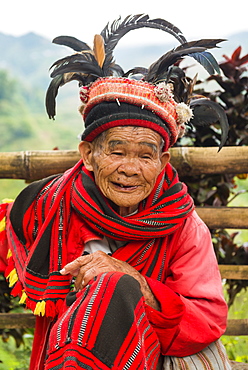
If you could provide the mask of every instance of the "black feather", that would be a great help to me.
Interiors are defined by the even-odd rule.
[[[109,22],[106,27],[102,30],[101,35],[103,37],[105,44],[105,51],[106,55],[105,62],[102,69],[107,69],[109,64],[113,61],[113,51],[120,39],[130,31],[135,29],[144,28],[150,28],[159,29],[166,32],[171,34],[181,43],[187,42],[183,35],[181,31],[175,26],[169,22],[162,19],[149,19],[149,15],[139,14],[137,15],[128,15],[122,22],[120,17],[116,20],[109,26]]]
[[[86,50],[91,50],[89,46],[85,43],[81,41],[74,37],[68,36],[59,36],[53,39],[55,40],[51,41],[56,44],[67,46],[78,52]]]
[[[109,66],[109,69],[112,76],[116,77],[120,77],[124,75],[124,71],[120,65],[113,63],[113,64]],[[104,70],[104,74],[105,76],[105,72]]]
[[[46,107],[47,113],[50,119],[54,119],[54,118],[56,114],[56,95],[57,97],[59,87],[63,85],[63,75],[59,75],[51,81],[47,90],[46,95],[45,103]]]
[[[188,44],[186,44],[186,48],[182,47],[185,45],[180,45],[179,47],[168,52],[161,57],[154,63],[149,67],[147,75],[145,79],[149,82],[155,83],[159,80],[161,80],[161,74],[163,74],[168,71],[169,67],[178,61],[183,56],[189,55],[193,53],[197,53],[201,52],[205,50],[205,48],[201,47],[191,47],[187,48]]]
[[[187,42],[170,51],[163,55],[149,67],[147,75],[145,80],[149,82],[156,83],[166,77],[166,73],[171,66],[184,56],[188,55],[194,57],[210,74],[214,74],[214,70],[219,71],[218,63],[210,52],[206,52],[206,49],[215,47],[223,39],[203,39],[198,41]]]
[[[105,43],[105,49],[106,53],[113,51],[120,39],[126,34],[130,31],[135,29],[147,27],[145,28],[152,28],[161,30],[171,34],[178,39],[180,43],[185,43],[186,40],[181,31],[175,26],[169,22],[162,19],[149,19],[149,15],[139,14],[137,15],[128,15],[122,22],[120,17],[116,20],[110,25],[108,23],[101,33]]]
[[[218,64],[216,60],[211,53],[205,51],[201,53],[194,53],[190,55],[192,57],[204,67],[210,75],[211,75],[215,74],[215,70],[219,75],[220,73],[220,69]]]
[[[200,53],[191,53],[190,57],[192,57],[204,67],[210,75],[214,74],[216,70],[216,72],[220,75],[220,69],[218,64],[216,60],[212,54],[208,52],[204,51]],[[193,41],[188,43],[189,46],[201,46],[205,47],[205,50],[217,47],[217,48],[220,46],[216,45],[221,42],[225,41],[225,39],[200,39],[202,40]]]
[[[70,63],[63,65],[62,65],[55,70],[51,75],[53,78],[61,74],[73,72],[81,73],[85,74],[89,74],[96,77],[96,78],[103,77],[103,72],[101,68],[97,65],[92,65],[94,64],[87,62],[89,61],[82,61],[78,62]]]
[[[77,73],[68,73],[66,74],[61,74],[54,77],[52,81],[51,81],[46,93],[46,97],[45,102],[47,113],[50,119],[54,119],[54,118],[56,114],[56,99],[58,92],[59,88],[66,84],[67,83],[74,80],[78,81],[80,85],[84,85],[90,82],[88,76]]]
[[[64,58],[54,63],[55,67],[51,75],[52,78],[60,74],[72,72],[76,72],[86,74],[90,74],[96,77],[101,77],[103,76],[103,72],[93,55],[89,53],[85,53],[81,54],[78,53],[66,58]]]
[[[61,66],[66,64],[75,62],[79,62],[83,60],[87,60],[92,62],[96,62],[91,56],[90,58],[88,53],[83,53],[81,54],[78,53],[68,56],[62,58],[53,63],[50,68],[51,70],[54,66],[55,68],[55,69]],[[52,78],[52,75],[51,76]]]
[[[218,44],[221,42],[226,41],[225,39],[201,39],[194,41],[186,42],[183,44],[186,48],[188,44],[188,47],[203,47],[206,49],[219,48]]]
[[[142,79],[143,77],[144,79],[144,77],[147,73],[148,72],[147,68],[141,67],[136,67],[134,68],[133,68],[127,71],[123,76],[124,77],[131,78],[131,79],[136,75],[140,75]]]
[[[228,134],[229,126],[226,114],[223,108],[218,104],[210,100],[203,98],[199,99],[195,99],[190,102],[190,106],[193,110],[194,115],[192,119],[190,120],[190,124],[194,125],[195,127],[200,126],[207,126],[219,122],[221,129],[221,141],[219,146],[219,150],[222,148],[226,141]]]

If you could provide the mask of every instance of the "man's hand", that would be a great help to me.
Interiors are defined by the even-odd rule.
[[[145,278],[135,269],[127,263],[114,258],[101,251],[98,251],[91,254],[79,257],[70,263],[65,266],[60,272],[63,275],[70,274],[76,277],[75,286],[75,290],[80,290],[84,288],[89,282],[93,278],[98,275],[105,272],[114,272],[112,271],[121,272],[129,275],[134,278],[140,283],[141,291],[144,296],[146,303],[157,310],[160,310],[159,304],[152,293],[147,283]]]

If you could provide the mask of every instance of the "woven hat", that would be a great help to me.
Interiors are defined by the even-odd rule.
[[[206,39],[188,42],[178,28],[163,19],[150,19],[148,15],[136,15],[126,17],[122,22],[120,18],[104,28],[100,35],[95,35],[93,49],[83,42],[70,36],[62,36],[55,38],[52,42],[72,47],[77,53],[59,60],[52,65],[53,70],[51,74],[52,80],[48,88],[46,98],[46,106],[49,117],[54,119],[58,89],[69,81],[79,80],[80,96],[83,106],[80,110],[85,123],[85,130],[82,135],[82,140],[91,141],[101,133],[109,128],[117,126],[139,126],[151,128],[160,134],[166,142],[166,149],[176,142],[177,138],[182,136],[188,123],[198,126],[219,122],[222,131],[221,148],[226,140],[228,131],[228,123],[224,110],[217,104],[204,97],[195,96],[192,91],[197,80],[186,77],[184,71],[175,64],[183,57],[187,55],[191,56],[201,64],[210,74],[219,73],[219,67],[213,55],[206,50],[217,46],[221,39]],[[136,67],[126,72],[114,61],[113,51],[118,42],[127,32],[142,27],[156,28],[171,34],[181,43],[178,47],[164,54],[148,68]]]
[[[167,97],[160,101],[158,92],[159,88],[146,82],[133,80],[126,78],[102,78],[95,81],[89,88],[87,93],[85,88],[80,89],[80,96],[83,103],[86,103],[82,112],[83,117],[85,124],[85,130],[82,136],[82,140],[91,141],[102,132],[110,128],[117,126],[140,126],[149,128],[154,130],[162,136],[166,143],[167,148],[175,143],[180,132],[182,124],[177,121],[178,117],[176,111],[177,104],[174,101],[169,87],[167,85]]]

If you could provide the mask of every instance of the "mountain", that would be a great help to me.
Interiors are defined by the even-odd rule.
[[[0,147],[9,150],[25,150],[34,148],[41,149],[50,149],[56,146],[60,148],[75,148],[78,142],[77,135],[82,129],[82,121],[78,112],[79,100],[77,82],[72,82],[61,88],[57,100],[57,113],[55,123],[48,119],[45,111],[44,100],[45,93],[50,81],[49,68],[55,61],[67,55],[71,55],[74,51],[69,48],[54,44],[49,40],[34,33],[29,33],[19,37],[4,34],[0,32],[0,48],[1,52],[0,63],[0,70],[6,70],[13,81],[15,86],[20,93],[22,104],[25,104],[25,111],[30,123],[33,122],[33,130],[36,138],[29,147],[27,141],[21,143],[19,137],[11,135],[15,126],[16,132],[24,131],[21,125],[23,120],[19,113],[21,109],[15,104],[10,104],[12,112],[11,125],[5,129],[9,130],[8,142],[12,143],[10,147],[6,140],[1,143]],[[118,45],[115,50],[115,59],[126,71],[136,66],[147,67],[163,54],[179,44],[176,40],[173,44],[164,44],[132,46],[130,47]],[[212,50],[218,61],[223,60],[222,55],[230,56],[238,46],[242,46],[242,55],[248,54],[248,31],[229,36],[227,41],[223,42],[221,48]],[[194,59],[187,57],[184,63],[190,67],[187,72],[190,76],[199,73],[199,77],[204,80],[207,74],[204,70]],[[1,124],[3,131],[10,116],[3,116],[3,105],[0,105],[2,118]],[[67,135],[69,130],[72,135]],[[49,135],[54,138],[49,140]],[[4,141],[2,136],[0,141]]]
[[[15,76],[25,81],[26,84],[35,87],[46,89],[49,82],[49,69],[53,62],[60,58],[73,53],[73,51],[69,48],[54,44],[48,39],[34,33],[29,33],[19,37],[4,34],[0,32],[0,48],[1,52],[0,65],[0,69],[7,69]],[[130,47],[117,45],[115,52],[115,56],[118,63],[126,70],[135,66],[148,66],[164,53],[177,45],[176,39],[175,43],[140,46],[135,45]],[[240,45],[242,46],[242,54],[248,53],[248,31],[228,36],[226,41],[221,44],[221,48],[212,50],[218,61],[221,61],[223,53],[230,56],[235,49]]]
[[[25,83],[34,87],[37,86],[44,88],[46,87],[49,81],[49,68],[54,61],[64,55],[65,51],[64,47],[58,48],[47,39],[34,33],[29,33],[19,37],[17,37],[0,33],[0,47],[1,53],[0,64],[0,68],[10,71],[12,75],[25,81]]]

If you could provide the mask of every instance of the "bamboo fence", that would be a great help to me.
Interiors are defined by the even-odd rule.
[[[217,148],[198,148],[183,147],[170,149],[171,157],[171,162],[181,176],[192,176],[202,174],[239,174],[248,173],[248,147],[225,147],[217,155]],[[23,179],[29,182],[63,172],[73,166],[80,158],[78,151],[66,150],[57,150],[53,151],[37,151],[5,152],[0,153],[0,179]],[[248,229],[248,206],[246,207],[197,207],[197,211],[200,216],[210,228],[223,228]],[[35,317],[32,313],[18,314],[0,313],[0,328],[12,328],[33,327],[35,322]],[[248,280],[248,265],[243,265],[235,266],[233,265],[219,265],[222,279]],[[228,320],[227,335],[248,335],[248,319],[237,319],[235,320]]]

